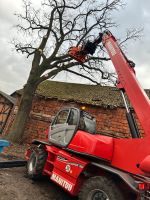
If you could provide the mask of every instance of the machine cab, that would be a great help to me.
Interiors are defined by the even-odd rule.
[[[74,136],[78,130],[82,130],[89,133],[94,134],[95,134],[96,130],[96,120],[90,114],[85,112],[85,111],[72,107],[73,108],[65,108],[59,111],[52,121],[52,122],[49,129],[48,138],[50,142],[54,144],[59,146],[64,147],[68,146]]]

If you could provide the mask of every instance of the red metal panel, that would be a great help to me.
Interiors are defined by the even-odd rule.
[[[145,157],[140,164],[139,168],[144,172],[149,175],[147,176],[150,176],[150,155],[149,155]]]
[[[150,141],[146,138],[142,138],[144,139],[114,139],[114,149],[112,162],[112,166],[116,167],[131,173],[136,174],[145,174],[136,166],[141,163],[146,156],[150,155]],[[149,167],[150,169],[150,166]]]
[[[82,159],[62,150],[58,153],[57,158],[55,162],[55,167],[60,169],[63,172],[74,178],[78,178],[78,177],[85,167],[85,166],[90,162],[84,159]]]
[[[46,148],[48,152],[48,156],[43,172],[43,174],[45,174],[49,175],[51,180],[55,182],[65,190],[71,194],[73,195],[77,195],[80,187],[81,181],[82,183],[82,177],[80,180],[80,175],[81,173],[89,163],[89,161],[87,161],[84,159],[82,159],[72,155],[72,154],[56,147],[52,146],[47,146],[46,144]]]
[[[112,157],[113,149],[113,138],[106,136],[95,134],[90,134],[86,132],[78,130],[76,134],[71,142],[68,147],[69,148],[75,151],[86,154],[104,159],[111,161]]]

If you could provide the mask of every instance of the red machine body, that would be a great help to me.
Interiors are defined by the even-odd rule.
[[[136,79],[133,67],[122,52],[113,35],[107,31],[101,35],[100,39],[94,41],[94,46],[102,40],[103,45],[105,46],[117,72],[118,76],[118,83],[117,87],[124,93],[125,91],[134,109],[143,128],[144,132],[144,138],[138,137],[125,139],[108,137],[96,134],[93,132],[84,131],[80,128],[76,129],[73,125],[68,128],[64,123],[64,129],[61,130],[62,135],[64,131],[63,141],[57,131],[50,130],[50,134],[54,137],[49,139],[49,142],[36,141],[32,143],[44,146],[44,150],[47,152],[47,156],[42,173],[42,174],[50,176],[50,179],[60,186],[72,195],[78,195],[81,187],[88,178],[94,176],[104,176],[108,173],[118,177],[133,190],[138,193],[142,187],[137,184],[144,184],[144,188],[143,191],[149,192],[150,184],[150,109],[150,101],[144,91],[140,86]],[[68,54],[80,62],[85,62],[88,54],[88,48],[75,47],[71,48]],[[32,153],[37,151],[31,148],[26,153],[26,158],[31,162]],[[150,199],[146,196],[144,196],[145,199]],[[62,127],[58,126],[59,131]],[[68,116],[70,116],[71,112],[70,110]],[[55,118],[56,122],[59,117]],[[59,144],[55,142],[59,140]],[[70,137],[69,134],[73,134]]]
[[[113,138],[107,136],[97,135],[92,135],[89,133],[79,130],[75,135],[71,142],[67,147],[75,152],[83,153],[87,155],[95,157],[100,159],[104,159],[111,162],[113,154],[114,144]]]

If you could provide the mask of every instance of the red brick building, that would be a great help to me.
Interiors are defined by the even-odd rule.
[[[50,81],[45,81],[37,88],[35,96],[33,101],[32,108],[25,132],[25,140],[29,142],[34,138],[44,138],[45,136],[43,133],[49,126],[51,119],[51,117],[55,115],[60,108],[68,106],[72,106],[77,107],[86,106],[86,111],[90,113],[96,117],[97,123],[97,133],[109,135],[116,137],[130,137],[130,133],[126,119],[125,109],[123,103],[120,93],[117,88],[113,87],[94,85],[87,85],[81,84],[69,83]],[[12,110],[11,114],[7,122],[6,127],[3,134],[7,134],[17,111],[21,94],[21,90],[20,90],[13,93],[12,96],[16,98],[18,102],[14,106]],[[142,131],[138,121],[138,125],[142,134]]]

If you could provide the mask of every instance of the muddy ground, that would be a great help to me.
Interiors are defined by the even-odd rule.
[[[26,173],[25,167],[21,167],[17,168],[5,169],[0,169],[0,200],[77,200],[77,198],[72,198],[72,197],[68,195],[57,186],[50,181],[46,178],[40,181],[34,181],[30,180],[26,177]]]

